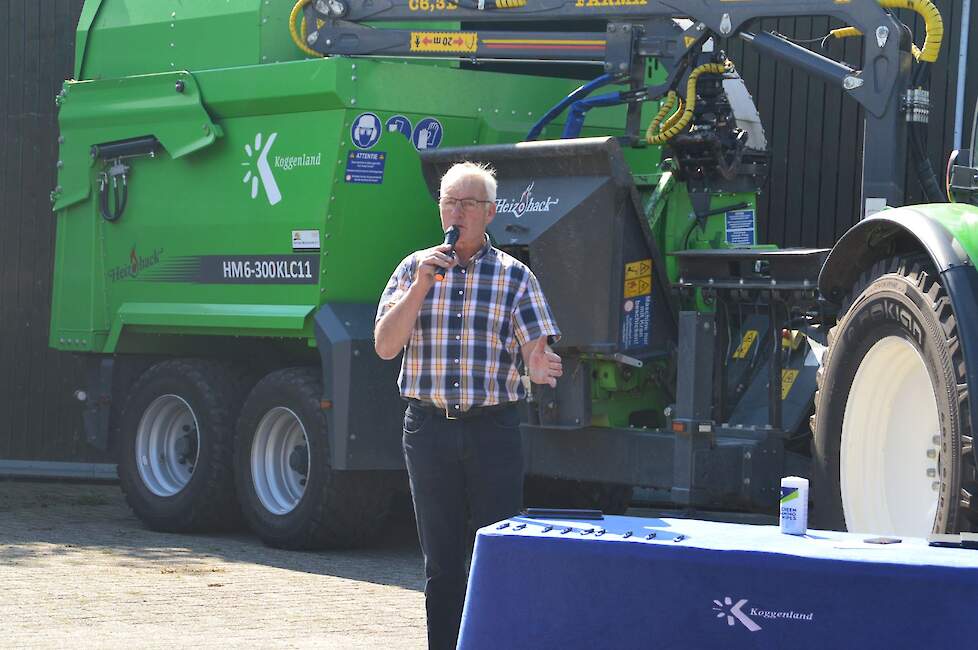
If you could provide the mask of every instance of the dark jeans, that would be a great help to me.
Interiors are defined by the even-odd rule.
[[[452,649],[456,647],[466,588],[466,557],[475,529],[517,514],[522,505],[523,467],[518,411],[515,405],[474,418],[451,420],[410,403],[405,413],[403,443],[421,546],[424,556],[426,581],[425,590],[429,650]]]

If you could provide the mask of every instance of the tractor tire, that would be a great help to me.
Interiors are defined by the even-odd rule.
[[[118,474],[127,502],[137,517],[151,529],[166,532],[195,532],[230,530],[240,523],[232,473],[234,423],[238,402],[230,368],[218,362],[194,359],[179,359],[157,363],[144,372],[134,384],[122,411],[118,432],[119,442]]]
[[[631,504],[632,490],[629,486],[535,476],[527,476],[524,483],[524,500],[526,507],[589,509],[601,510],[604,514],[623,515]]]
[[[270,547],[289,549],[353,548],[366,544],[376,537],[388,515],[394,491],[395,472],[334,471],[331,465],[326,418],[321,406],[322,386],[318,368],[291,368],[272,372],[256,385],[246,399],[237,425],[238,435],[235,450],[235,475],[241,509],[250,528]]]
[[[894,257],[878,262],[856,282],[846,300],[837,324],[829,333],[828,346],[818,377],[814,423],[813,526],[864,533],[914,536],[972,530],[976,517],[973,496],[978,488],[964,362],[951,303],[938,275],[925,257]]]

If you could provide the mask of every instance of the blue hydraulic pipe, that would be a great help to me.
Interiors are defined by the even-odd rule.
[[[592,108],[602,106],[608,106],[617,105],[625,102],[620,92],[615,92],[607,94],[580,100],[574,103],[569,110],[563,133],[561,138],[574,138],[578,137],[583,127],[586,112]]]
[[[604,74],[584,84],[573,91],[545,114],[531,129],[526,137],[526,141],[531,141],[535,140],[546,126],[552,121],[569,105],[588,95],[599,87],[608,84],[614,79],[614,75],[608,74]]]

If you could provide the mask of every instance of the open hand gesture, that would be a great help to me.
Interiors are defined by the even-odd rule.
[[[528,363],[529,367],[529,375],[531,382],[539,384],[547,384],[552,387],[556,387],[557,382],[556,378],[562,375],[562,362],[560,357],[549,348],[545,343],[541,343],[534,348],[529,357]]]

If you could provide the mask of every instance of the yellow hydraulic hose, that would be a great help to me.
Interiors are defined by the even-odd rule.
[[[301,37],[296,28],[297,21],[305,6],[309,4],[312,0],[298,0],[291,11],[289,23],[290,32],[292,39],[298,48],[307,54],[320,58],[322,54],[314,50],[307,45],[305,41],[306,34],[305,21],[303,20],[301,31]]]
[[[659,128],[658,121],[671,106],[668,95],[659,112],[647,131],[645,140],[650,144],[663,144],[687,127],[692,118],[696,102],[696,88],[698,77],[705,73],[721,74],[727,71],[728,65],[712,63],[699,66],[691,72],[687,81],[686,99],[684,108],[681,103],[679,109]],[[671,90],[669,94],[675,99],[675,92]]]
[[[655,135],[660,132],[659,125],[662,120],[676,103],[677,99],[677,95],[675,91],[670,90],[667,95],[665,100],[660,105],[659,110],[649,125],[646,132],[646,140],[650,142]]]
[[[878,0],[880,6],[886,9],[908,9],[917,13],[925,20],[925,39],[922,49],[912,44],[912,51],[915,58],[919,61],[932,63],[937,60],[944,33],[943,20],[936,6],[929,0]],[[858,28],[852,27],[846,27],[829,31],[830,35],[836,38],[843,38],[861,36],[862,32]]]

